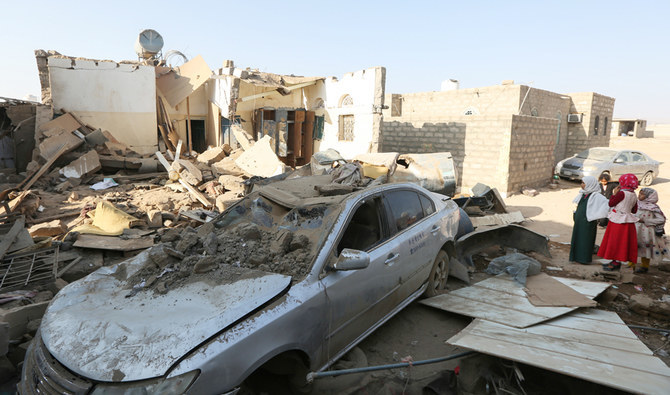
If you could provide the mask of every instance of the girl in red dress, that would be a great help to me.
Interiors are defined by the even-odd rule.
[[[597,255],[606,259],[611,259],[612,261],[603,265],[603,270],[608,271],[616,271],[620,270],[622,262],[631,262],[633,263],[637,261],[637,236],[635,224],[639,219],[632,214],[637,212],[637,197],[634,191],[638,186],[638,178],[633,174],[623,174],[619,180],[619,187],[615,188],[609,201],[610,211],[608,215],[608,224],[599,250]]]

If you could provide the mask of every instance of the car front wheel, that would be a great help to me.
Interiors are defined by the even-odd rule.
[[[649,171],[643,176],[640,182],[641,185],[643,186],[647,186],[651,185],[654,179],[653,172]]]
[[[440,250],[435,259],[428,281],[428,286],[424,294],[425,297],[432,297],[438,295],[439,292],[444,286],[448,277],[449,269],[449,257],[446,251]]]

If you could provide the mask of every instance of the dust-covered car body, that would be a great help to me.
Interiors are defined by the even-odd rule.
[[[325,369],[379,326],[427,290],[434,290],[445,283],[448,265],[436,259],[444,250],[452,251],[461,215],[456,203],[413,184],[385,184],[338,196],[317,196],[310,183],[328,182],[329,175],[278,182],[251,194],[221,215],[217,222],[222,229],[234,228],[251,219],[261,228],[280,234],[282,230],[292,232],[297,237],[310,235],[309,263],[305,272],[294,277],[260,270],[225,263],[199,280],[173,287],[163,294],[141,290],[136,293],[138,273],[146,269],[152,251],[146,251],[126,263],[101,269],[90,276],[67,286],[53,299],[43,319],[41,327],[27,354],[19,388],[23,394],[39,392],[110,393],[137,389],[152,392],[224,393],[235,390],[254,372],[262,367],[281,373],[293,372],[304,379],[306,370],[318,371]]]
[[[585,176],[592,176],[598,178],[601,173],[609,173],[612,178],[616,180],[619,176],[629,173],[635,174],[643,185],[650,185],[659,173],[659,167],[660,163],[642,152],[634,150],[618,150],[606,147],[594,147],[585,150],[569,158],[564,159],[557,164],[555,168],[555,173],[561,177],[573,180],[580,180]]]

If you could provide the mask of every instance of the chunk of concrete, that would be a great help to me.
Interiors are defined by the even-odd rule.
[[[147,222],[149,227],[152,228],[159,228],[163,226],[163,221],[162,214],[160,210],[149,210],[147,213],[148,220]]]
[[[32,237],[37,237],[44,236],[48,237],[61,235],[67,231],[67,227],[65,223],[59,219],[34,225],[29,228],[29,232]]]
[[[0,313],[0,322],[4,322],[8,324],[8,336],[10,340],[16,340],[21,338],[27,331],[27,326],[30,321],[41,318],[43,315],[50,301],[44,301],[44,302],[13,308]]]
[[[270,177],[284,173],[284,164],[278,158],[272,149],[270,144],[272,140],[270,136],[266,135],[258,141],[235,160],[236,165],[243,170],[255,176]]]
[[[82,145],[84,141],[70,132],[62,132],[62,133],[55,135],[44,140],[39,144],[38,148],[40,152],[40,156],[46,160],[48,160],[61,149],[62,145],[66,147],[64,153],[71,151]]]
[[[198,155],[197,160],[198,162],[203,163],[207,165],[210,165],[221,160],[222,159],[227,156],[227,155],[223,147],[213,147]]]
[[[215,204],[217,209],[222,212],[236,203],[240,199],[237,197],[237,193],[233,192],[227,192],[223,194],[218,196],[217,196]]]
[[[80,179],[98,171],[102,168],[97,152],[93,150],[90,151],[61,169],[59,173],[67,178],[73,178]]]

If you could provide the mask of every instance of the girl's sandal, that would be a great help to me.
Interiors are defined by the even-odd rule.
[[[621,264],[616,265],[611,262],[606,265],[603,265],[603,270],[606,271],[619,271],[621,267]]]

